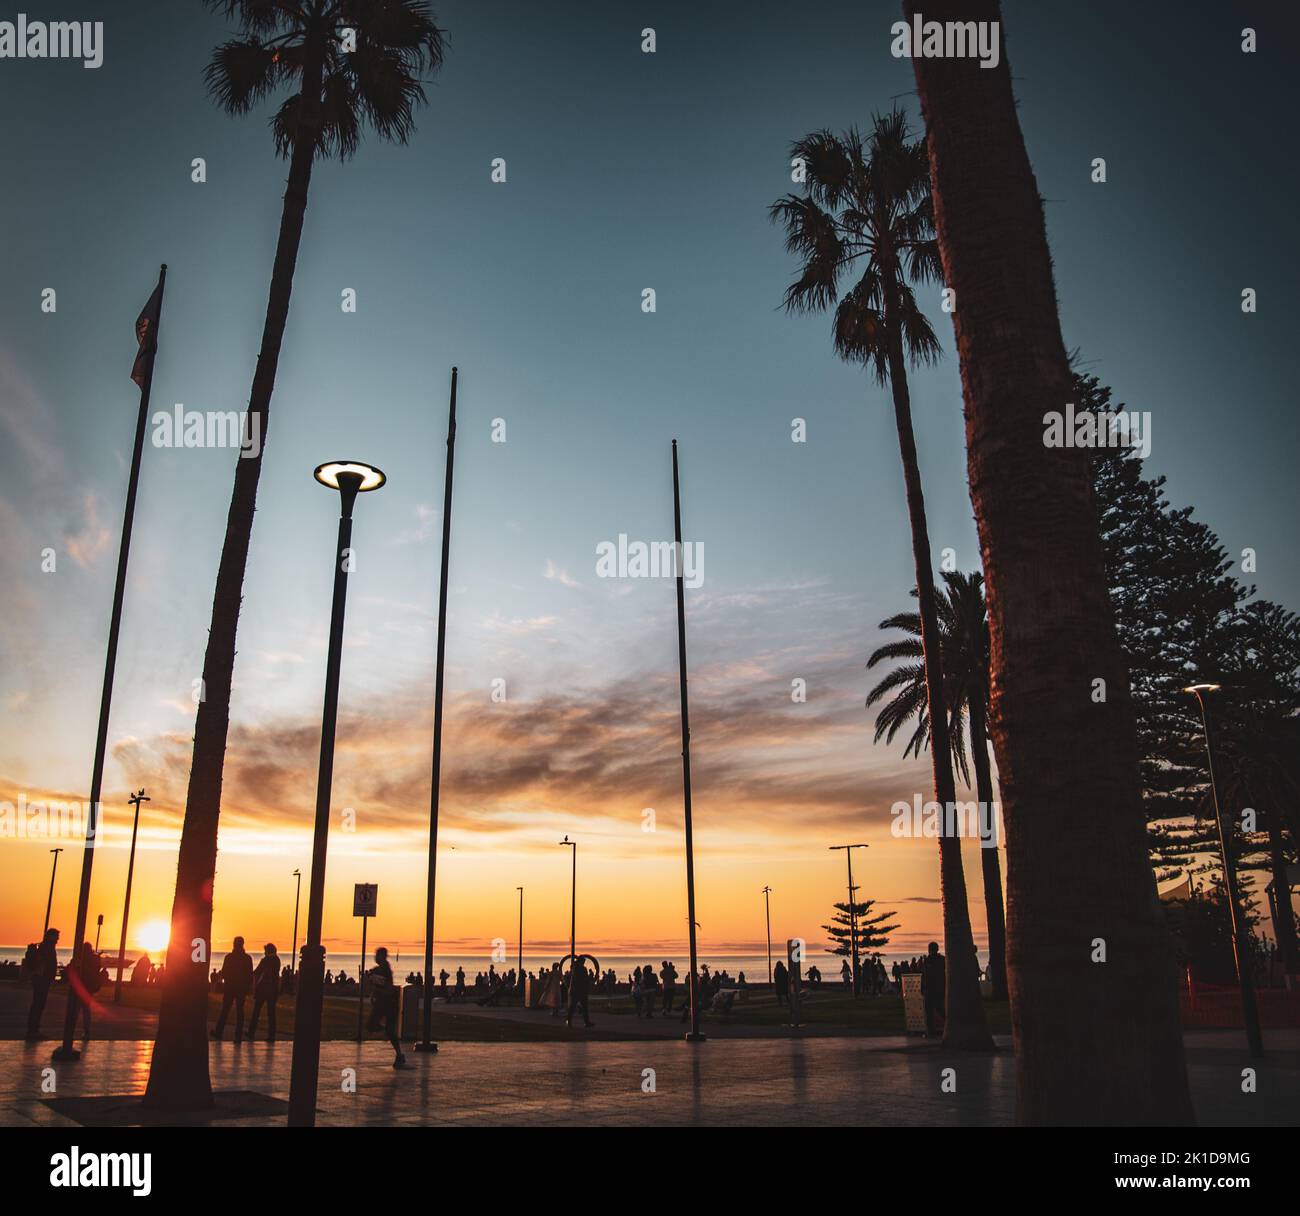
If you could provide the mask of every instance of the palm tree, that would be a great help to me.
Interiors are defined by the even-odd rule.
[[[936,598],[953,759],[965,782],[970,783],[965,739],[970,734],[970,767],[974,767],[977,798],[985,808],[993,805],[993,785],[988,753],[989,637],[982,573],[942,572],[946,593]],[[876,719],[875,741],[892,742],[899,730],[914,718],[917,722],[903,754],[919,754],[929,743],[929,721],[925,690],[920,616],[915,612],[897,614],[881,622],[880,629],[900,629],[910,636],[879,647],[868,659],[868,670],[884,660],[909,660],[889,673],[869,694],[866,707],[885,701]],[[995,838],[980,849],[990,961],[989,976],[994,996],[1003,1000],[1007,997],[1005,966],[1005,930],[1000,863]]]
[[[955,800],[929,538],[910,408],[906,365],[936,361],[940,345],[911,288],[910,281],[928,282],[939,276],[924,142],[910,140],[904,114],[896,110],[876,117],[866,140],[855,128],[838,136],[827,130],[812,133],[792,146],[792,155],[805,167],[805,192],[778,200],[771,208],[772,219],[785,225],[787,250],[803,259],[802,275],[786,290],[785,307],[792,311],[819,311],[836,303],[833,328],[835,350],[843,359],[870,367],[877,382],[891,387],[910,521],[926,677],[926,695],[937,746],[931,749],[936,799],[945,806]],[[958,838],[940,835],[941,889],[947,956],[947,1014],[944,1039],[946,1046],[985,1050],[992,1048],[978,986],[977,965]],[[861,273],[841,295],[841,282],[854,265]]]
[[[1070,368],[1061,332],[1041,202],[1017,118],[1006,49],[1006,30],[997,0],[904,0],[906,19],[1000,22],[1002,53],[995,69],[967,57],[912,59],[926,123],[936,224],[946,284],[955,294],[954,321],[963,387],[970,488],[987,588],[991,643],[991,729],[999,772],[1006,837],[1009,989],[1017,1063],[1018,1117],[1027,1123],[1180,1124],[1193,1119],[1179,1019],[1173,946],[1159,907],[1146,842],[1136,735],[1127,671],[1115,632],[1086,449],[1045,447],[1044,416],[1071,401]]]
[[[180,849],[164,986],[146,1101],[162,1109],[197,1109],[211,1104],[207,1036],[207,976],[211,953],[212,892],[238,618],[270,405],[287,317],[313,165],[317,157],[349,158],[367,124],[382,138],[404,144],[413,131],[413,109],[425,100],[420,76],[440,66],[444,43],[428,6],[418,0],[205,0],[208,7],[238,20],[242,33],[216,48],[205,74],[210,96],[227,113],[242,116],[283,87],[291,91],[271,120],[275,150],[290,163],[261,344],[245,421],[258,424],[263,441],[255,458],[239,458],[215,589]]]

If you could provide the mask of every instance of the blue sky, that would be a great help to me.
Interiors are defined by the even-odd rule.
[[[756,813],[755,832],[832,875],[821,836],[858,815],[879,827],[890,800],[927,788],[926,770],[871,744],[864,666],[882,617],[906,605],[912,574],[896,438],[885,392],[831,354],[827,317],[787,317],[778,306],[794,267],[765,208],[790,187],[788,144],[811,129],[862,124],[897,100],[919,121],[909,64],[888,54],[894,4],[775,5],[440,3],[449,52],[407,149],[367,142],[353,162],[317,166],[272,414],[241,624],[234,723],[260,735],[285,802],[311,804],[336,502],[310,480],[316,463],[343,455],[380,464],[390,484],[358,506],[342,697],[345,717],[411,727],[391,801],[417,823],[432,656],[447,384],[451,365],[462,369],[447,688],[467,741],[496,677],[516,702],[661,712],[662,798],[671,798],[674,626],[671,584],[597,580],[594,547],[604,540],[671,536],[670,439],[681,441],[686,537],[704,543],[706,584],[690,601],[690,648],[704,715],[715,714],[715,796],[744,805],[751,782],[808,773],[804,803],[784,828]],[[0,304],[4,641],[0,683],[0,778],[13,787],[76,793],[87,782],[135,398],[131,326],[164,260],[170,269],[153,407],[227,411],[245,405],[261,330],[284,176],[261,114],[232,121],[205,99],[201,70],[227,26],[194,3],[25,4],[29,17],[105,20],[105,63],[0,62],[8,180],[0,206],[7,255]],[[1297,36],[1295,16],[1252,5],[1005,4],[1004,21],[1024,131],[1047,210],[1065,338],[1120,399],[1154,414],[1152,467],[1235,551],[1258,549],[1260,592],[1294,607],[1297,423],[1285,344],[1295,283],[1295,159],[1278,155],[1278,125],[1294,108],[1281,57]],[[146,449],[111,737],[110,791],[147,779],[180,796],[233,463],[230,451]],[[930,308],[946,357],[911,383],[933,546],[975,564],[956,363],[935,287]],[[450,801],[463,826],[525,822],[537,788],[471,780],[494,766],[493,754],[466,764]],[[765,763],[745,772],[746,739],[721,727],[745,706],[787,707],[792,677],[809,679],[811,731],[755,730]],[[257,747],[235,735],[232,823],[259,816]],[[361,746],[341,760],[339,782],[359,799],[388,767]],[[928,893],[921,865],[888,887],[899,899]],[[153,806],[160,850],[168,841],[166,793]],[[1259,25],[1260,53],[1241,54],[1239,29]],[[596,832],[608,811],[565,805]],[[1238,298],[1256,287],[1260,312],[1243,317]],[[793,417],[808,419],[808,443],[790,443]],[[59,552],[57,574],[39,572],[45,545]],[[1107,184],[1088,180],[1094,156],[1107,158]],[[642,27],[656,28],[657,53],[640,52]],[[39,311],[45,287],[58,290],[58,313]],[[492,158],[506,158],[508,181],[490,181]],[[192,158],[206,158],[207,183],[191,182]],[[305,823],[285,837],[288,852],[305,846]],[[356,289],[358,312],[340,311],[342,289]],[[592,803],[618,769],[593,774]],[[493,419],[505,419],[507,443],[489,441]],[[657,312],[641,312],[642,289],[655,289]]]

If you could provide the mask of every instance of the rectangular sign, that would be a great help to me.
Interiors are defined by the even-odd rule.
[[[357,883],[354,888],[354,904],[353,913],[354,917],[374,917],[377,913],[377,898],[378,888],[376,884]]]

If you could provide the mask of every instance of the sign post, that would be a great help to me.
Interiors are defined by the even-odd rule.
[[[366,967],[366,947],[368,919],[377,913],[377,884],[358,883],[354,885],[354,903],[353,916],[362,918],[361,954],[359,966],[358,985],[358,1014],[357,1041],[362,1043],[364,1036],[364,1009],[365,1005],[364,982]]]
[[[798,1028],[800,1024],[800,994],[802,978],[801,967],[805,942],[801,939],[788,939],[787,944],[790,1020],[791,1027]]]

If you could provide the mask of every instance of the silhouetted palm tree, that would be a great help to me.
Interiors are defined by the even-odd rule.
[[[974,768],[977,797],[986,808],[993,805],[993,785],[988,751],[989,639],[982,573],[942,572],[946,592],[936,598],[953,758],[964,780],[969,783],[969,767]],[[869,692],[867,708],[884,701],[876,720],[875,741],[892,742],[897,732],[915,718],[915,725],[904,752],[919,756],[930,740],[919,613],[899,613],[881,622],[880,629],[900,629],[910,636],[880,646],[868,659],[868,670],[884,660],[910,660],[892,671]],[[1006,998],[1005,926],[999,857],[995,839],[980,850],[990,959],[989,978],[995,997]],[[967,761],[966,736],[970,739],[970,766]]]
[[[242,33],[216,48],[205,75],[211,97],[229,114],[242,116],[283,87],[291,91],[270,122],[275,150],[290,163],[262,339],[246,414],[264,439],[255,458],[239,458],[216,583],[181,842],[163,993],[146,1101],[159,1108],[194,1109],[211,1105],[207,1034],[207,978],[211,952],[212,893],[237,626],[270,405],[288,312],[313,165],[317,157],[349,158],[367,125],[383,139],[405,143],[413,131],[413,109],[425,100],[420,77],[442,63],[442,35],[427,4],[413,0],[206,0],[208,7],[238,20]]]
[[[936,222],[946,284],[955,294],[954,322],[964,397],[969,479],[987,589],[991,642],[992,730],[1006,831],[1008,970],[1020,1122],[1057,1124],[1184,1124],[1193,1118],[1181,1033],[1172,942],[1158,902],[1147,848],[1135,723],[1125,663],[1115,630],[1086,450],[1044,446],[1044,416],[1072,401],[1071,373],[1061,331],[1042,205],[1018,121],[1009,68],[1007,28],[996,0],[903,0],[906,19],[996,23],[1002,34],[1001,62],[991,69],[972,57],[915,57],[912,62],[926,122]],[[1106,963],[1097,962],[1098,939],[1105,941]]]
[[[905,116],[896,110],[876,117],[866,139],[854,128],[838,136],[827,130],[811,133],[790,150],[805,171],[805,193],[788,195],[771,206],[771,217],[785,226],[788,250],[803,258],[802,275],[786,290],[785,307],[795,311],[823,310],[836,303],[833,328],[835,349],[844,359],[870,367],[878,383],[890,385],[903,468],[921,620],[928,705],[936,739],[932,754],[936,800],[945,806],[955,801],[931,560],[926,516],[911,416],[906,364],[935,362],[940,347],[928,320],[917,304],[909,281],[929,282],[939,277],[924,141],[909,140]],[[959,839],[940,835],[941,888],[948,971],[945,1045],[983,1049],[992,1047],[980,998]],[[841,282],[855,274],[858,278],[841,294]]]

